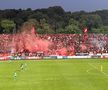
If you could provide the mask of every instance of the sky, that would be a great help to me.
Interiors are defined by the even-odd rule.
[[[73,11],[71,12],[83,10],[86,11],[93,11],[105,9],[108,9],[108,0],[0,0],[0,9],[16,9],[23,8],[21,9],[31,8],[33,9],[46,8],[53,6],[59,6],[63,7],[65,11]]]

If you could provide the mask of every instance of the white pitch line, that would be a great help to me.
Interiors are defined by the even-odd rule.
[[[92,69],[90,69],[86,70],[87,73],[90,73],[88,72]]]
[[[88,63],[90,66],[100,72],[106,76],[108,76],[108,74],[102,71],[101,71],[98,69],[97,68],[95,65]]]

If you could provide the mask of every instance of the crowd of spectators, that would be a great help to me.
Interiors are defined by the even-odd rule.
[[[51,52],[48,53],[52,55],[60,54],[58,55],[62,54],[61,55],[67,54],[65,55],[75,55],[77,53],[108,53],[108,35],[106,34],[90,34],[87,36],[86,37],[82,34],[83,35],[79,34],[51,34],[53,35],[49,34],[51,35],[41,35],[39,36],[43,39],[45,39],[53,43],[51,47],[50,48]]]
[[[85,39],[87,40],[82,40],[84,39],[83,35],[79,34],[47,34],[43,35],[36,35],[40,38],[42,39],[40,40],[46,40],[52,43],[50,44],[52,45],[50,45],[48,50],[43,52],[44,54],[44,55],[48,56],[49,55],[66,55],[71,56],[76,54],[77,53],[92,53],[90,52],[95,53],[108,53],[108,35],[104,34],[89,34],[87,38]],[[1,34],[0,37],[0,55],[2,55],[4,53],[11,53],[11,48],[12,48],[11,46],[13,45],[11,45],[13,37],[12,35],[6,34]]]
[[[0,37],[0,52],[6,52],[10,49],[10,45],[12,40],[12,35],[6,34],[1,34]]]

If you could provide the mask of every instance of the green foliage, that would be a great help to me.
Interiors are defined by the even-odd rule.
[[[44,29],[39,28],[35,31],[39,34],[45,34],[45,33]]]
[[[58,29],[57,29],[56,33],[61,33],[59,34],[66,33],[65,29],[61,28],[60,28]]]
[[[102,19],[103,25],[106,25],[104,26],[108,25],[108,10],[99,10],[91,13],[96,14],[98,14]]]
[[[2,20],[1,23],[1,27],[3,28],[3,32],[6,33],[12,33],[13,28],[15,28],[16,24],[15,25],[14,21],[6,19],[4,20]]]
[[[84,27],[88,27],[90,31],[91,33],[92,31],[91,32],[92,28],[98,28],[102,26],[102,20],[100,16],[96,14],[86,14],[88,15],[84,14],[86,15],[82,15],[80,21],[81,24],[80,25],[83,30]]]
[[[21,26],[22,28],[23,23],[28,22],[35,23],[35,27],[39,30],[36,30],[40,33],[81,33],[83,28],[87,27],[90,33],[103,33],[107,32],[106,27],[108,24],[108,10],[102,10],[93,12],[89,12],[89,13],[84,11],[74,12],[66,12],[62,7],[58,6],[54,6],[52,7],[47,8],[32,10],[31,8],[25,9],[27,10],[17,9],[19,10],[14,9],[10,9],[0,10],[0,20],[2,24],[1,26],[0,24],[0,33],[10,33],[12,32],[11,28],[12,29],[15,23],[16,27],[16,28],[18,31]],[[14,22],[13,26],[12,26],[8,24],[8,26],[2,23],[11,23],[12,25],[12,22],[8,22],[10,21],[14,21]],[[2,21],[4,20],[9,20],[9,21]],[[72,17],[74,21],[70,21],[72,20]],[[45,18],[45,22],[44,20]],[[30,20],[32,21],[29,21]]]
[[[81,33],[80,29],[79,28],[79,24],[76,20],[72,19],[70,19],[69,24],[70,25],[66,26],[65,31],[65,33],[71,34],[70,33],[74,34],[77,33]]]
[[[107,34],[108,34],[108,26],[102,26],[100,29],[100,33]]]
[[[35,19],[29,19],[28,22],[33,24],[35,27],[39,27],[39,22]]]
[[[100,28],[92,28],[92,33],[94,33],[99,34],[101,30]],[[102,32],[101,31],[101,33],[102,33]]]
[[[34,19],[29,19],[28,21],[24,22],[21,28],[22,33],[24,31],[25,31],[29,33],[32,28],[34,27],[35,29],[36,30],[38,26],[38,22]]]
[[[43,29],[44,30],[44,34],[51,34],[51,33],[54,33],[54,31],[51,29],[51,26],[47,22],[45,19],[42,19],[40,20],[40,26],[41,26],[41,29]],[[41,32],[38,32],[41,33]],[[42,31],[42,30],[41,31]],[[43,33],[43,32],[42,33]]]
[[[99,28],[94,28],[92,29],[92,33],[99,33],[97,34],[101,33],[104,34],[108,34],[108,26],[102,26]]]

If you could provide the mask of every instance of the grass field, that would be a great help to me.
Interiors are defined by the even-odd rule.
[[[35,60],[28,61],[24,60],[16,61],[0,61],[0,90],[108,90],[108,60],[106,59],[74,59],[70,60],[43,60],[33,61]],[[23,62],[24,65],[26,62],[27,66],[23,69],[25,70],[20,70],[20,66]],[[16,80],[14,80],[13,76],[16,71],[17,75]]]

